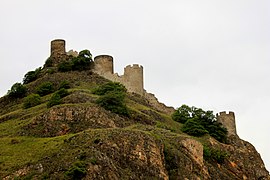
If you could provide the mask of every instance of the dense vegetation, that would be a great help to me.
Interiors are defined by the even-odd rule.
[[[40,67],[38,68],[34,71],[30,71],[26,73],[23,80],[23,84],[27,84],[36,80],[40,75],[42,68]]]
[[[124,100],[126,96],[126,89],[123,85],[119,83],[110,82],[105,84],[104,84],[93,90],[93,93],[99,95],[100,95],[96,103],[105,108],[105,109],[120,115],[129,116],[129,112],[127,107],[125,104]]]
[[[26,109],[32,107],[33,107],[40,104],[41,102],[41,97],[37,94],[31,94],[29,95],[25,98],[24,99],[23,107]]]
[[[48,109],[49,108],[51,107],[62,103],[62,98],[70,94],[68,92],[65,88],[61,88],[61,89],[55,92],[52,96],[47,104]]]
[[[15,83],[8,92],[8,96],[14,98],[20,98],[24,97],[27,91],[27,90],[26,86],[21,84],[22,83]]]
[[[93,65],[92,55],[89,50],[82,50],[84,51],[80,51],[78,56],[76,57],[72,57],[71,60],[63,62],[58,65],[58,69],[60,72],[75,71],[80,71],[92,69]]]
[[[195,136],[201,136],[205,134],[208,134],[216,139],[221,142],[226,142],[227,133],[227,129],[223,127],[220,123],[217,122],[216,117],[213,113],[213,111],[205,111],[200,108],[193,107],[195,106],[190,107],[186,105],[183,105],[177,109],[172,115],[172,119],[183,124],[182,131],[190,135]]]

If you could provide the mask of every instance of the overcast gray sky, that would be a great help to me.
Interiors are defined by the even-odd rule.
[[[270,168],[269,120],[270,94],[270,70],[270,0],[144,0],[79,0],[75,1],[67,0],[0,0],[0,63],[0,96],[4,95],[14,82],[21,82],[25,73],[43,65],[50,52],[50,41],[57,38],[66,39],[67,50],[72,49],[78,50],[89,49],[93,55],[108,54],[114,57],[115,71],[122,74],[125,66],[129,64],[137,63],[144,66],[145,89],[155,94],[161,102],[176,107],[186,104],[217,112],[224,111],[234,111],[236,115],[237,130],[240,137],[252,143],[261,155],[269,171]]]

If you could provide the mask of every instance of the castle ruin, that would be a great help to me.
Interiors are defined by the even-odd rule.
[[[116,73],[114,73],[113,57],[108,55],[99,55],[94,58],[94,67],[93,72],[103,77],[112,81],[121,83],[125,86],[128,92],[138,94],[146,99],[151,106],[157,110],[163,112],[170,114],[174,111],[174,107],[168,107],[164,104],[159,102],[155,95],[147,92],[144,88],[143,73],[143,66],[137,64],[129,65],[124,68],[124,75],[119,75]],[[51,53],[50,57],[52,61],[52,66],[56,66],[60,63],[67,60],[69,56],[78,57],[78,52],[71,50],[66,53],[65,44],[65,40],[59,39],[51,41]]]
[[[217,117],[217,121],[223,125],[227,130],[228,132],[228,136],[233,135],[237,135],[236,128],[235,120],[235,116],[234,112],[229,112],[228,114],[224,111],[216,115]]]
[[[113,66],[113,57],[108,55],[99,55],[94,58],[94,64],[95,64],[94,68],[94,72],[112,81],[118,82],[122,84],[127,88],[128,92],[131,92],[139,94],[144,97],[145,90],[144,92],[143,79],[143,67],[137,64],[131,65],[126,66],[124,69],[124,74],[120,76],[116,73],[114,73]]]
[[[124,75],[119,75],[116,73],[114,73],[114,68],[113,57],[108,55],[99,55],[94,58],[94,67],[93,71],[103,77],[112,81],[121,83],[126,87],[128,92],[135,93],[145,98],[152,107],[157,110],[169,114],[173,113],[175,109],[172,107],[168,107],[164,104],[159,102],[155,95],[147,92],[144,88],[143,73],[143,67],[137,64],[129,65],[124,68]],[[57,66],[61,62],[67,60],[69,56],[78,57],[78,52],[71,50],[66,53],[65,44],[65,40],[59,39],[51,41],[51,53],[50,57],[53,62],[53,66]],[[217,116],[217,121],[221,123],[228,131],[228,135],[237,135],[236,130],[235,120],[235,116],[233,112],[225,113],[227,112],[220,112]]]

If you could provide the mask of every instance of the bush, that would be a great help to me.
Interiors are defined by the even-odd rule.
[[[126,89],[122,84],[113,82],[109,82],[109,83],[104,84],[93,90],[93,94],[102,95],[98,98],[97,103],[98,104],[108,110],[114,113],[126,116],[129,116],[129,112],[127,107],[124,102],[124,101],[126,94]]]
[[[211,161],[215,161],[220,164],[224,163],[225,159],[230,155],[226,152],[218,149],[214,149],[209,147],[205,145],[204,144],[203,151],[203,155],[205,160]]]
[[[27,84],[35,80],[39,77],[41,71],[41,67],[38,68],[34,71],[29,71],[29,72],[25,74],[23,81],[23,84]]]
[[[114,113],[126,116],[129,116],[129,113],[127,108],[125,104],[124,103],[125,94],[123,93],[114,92],[110,92],[110,93],[104,95],[100,97],[97,101],[98,104],[107,110],[108,110]]]
[[[98,87],[92,91],[93,94],[100,95],[104,95],[110,92],[120,92],[118,93],[122,92],[125,93],[127,91],[124,85],[123,85],[119,83],[114,82],[110,82],[105,84],[104,84]]]
[[[11,97],[16,98],[20,98],[24,97],[27,91],[27,88],[23,85],[20,83],[15,83],[8,92],[8,96]]]
[[[61,104],[61,98],[59,94],[53,94],[53,95],[47,104],[48,109],[49,108],[56,105]]]
[[[87,172],[86,165],[84,162],[80,161],[76,161],[72,166],[72,167],[68,169],[69,170],[65,172],[65,175],[69,178],[73,179],[74,180],[79,180],[83,178],[85,175],[86,177]]]
[[[63,89],[69,89],[70,87],[70,83],[69,82],[64,80],[64,81],[61,82],[59,86],[59,89],[65,88]]]
[[[36,88],[37,95],[38,93],[40,96],[44,96],[53,92],[54,92],[54,88],[52,83],[50,82],[45,82],[41,84]]]
[[[80,52],[79,53],[78,57],[73,57],[70,61],[66,61],[61,63],[58,65],[58,69],[60,72],[75,71],[79,71],[88,70],[92,68],[94,63],[92,59],[92,55],[89,50],[84,50]]]
[[[65,96],[69,95],[68,91],[66,89],[62,88],[54,93],[57,94],[61,97],[60,98],[66,97]]]
[[[51,107],[62,103],[62,100],[61,99],[69,94],[67,90],[63,88],[59,90],[54,93],[47,104],[47,108],[50,108]]]
[[[54,58],[50,57],[45,61],[44,67],[52,67],[53,65],[53,59]]]
[[[33,107],[40,104],[41,103],[41,99],[39,95],[37,94],[31,94],[29,95],[24,99],[23,106],[25,109],[32,107]]]
[[[63,62],[58,65],[58,71],[63,72],[67,72],[72,70],[73,62],[71,61],[65,61],[67,62]]]

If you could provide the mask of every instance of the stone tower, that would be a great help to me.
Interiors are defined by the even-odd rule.
[[[124,82],[128,85],[126,86],[129,92],[133,92],[137,93],[141,95],[144,95],[143,77],[143,67],[137,64],[135,64],[132,66],[130,65],[125,67],[124,70]]]
[[[51,42],[51,57],[57,58],[66,54],[65,45],[65,40],[60,39],[56,39],[52,41]]]
[[[237,135],[236,128],[235,120],[235,116],[234,112],[229,112],[228,115],[225,111],[223,112],[219,112],[221,113],[217,114],[217,121],[221,123],[226,129],[227,127],[228,132],[228,136],[233,135]]]
[[[98,55],[100,56],[96,56],[94,59],[95,64],[94,69],[95,72],[98,72],[99,75],[113,74],[114,73],[113,66],[113,57],[108,55]]]

